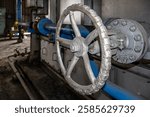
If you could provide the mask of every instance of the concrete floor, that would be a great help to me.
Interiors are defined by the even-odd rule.
[[[14,54],[14,50],[16,49],[20,49],[27,48],[30,46],[30,38],[25,38],[23,41],[23,43],[19,43],[18,45],[17,40],[1,41],[0,42],[0,99],[5,100],[10,100],[8,99],[12,100],[15,99],[19,100],[24,99],[29,99],[29,98],[25,92],[18,79],[15,79],[14,74],[10,67],[8,63],[7,57]]]
[[[15,53],[15,49],[19,49],[19,50],[30,47],[30,38],[27,38],[23,40],[23,43],[17,43],[17,40],[5,41],[0,41],[0,100],[25,100],[29,99],[25,91],[21,85],[19,81],[15,76],[8,62],[8,56],[14,55]],[[55,77],[53,76],[50,77],[46,72],[42,70],[40,64],[36,65],[30,65],[27,61],[27,64],[25,60],[25,64],[23,61],[20,63],[19,64],[23,70],[24,73],[26,73],[26,78],[30,78],[27,80],[30,80],[31,83],[40,94],[40,95],[44,97],[43,99],[56,100],[54,99],[60,100],[64,100],[64,99],[68,100],[79,99],[84,99],[67,88],[66,84],[61,81]],[[32,75],[31,73],[32,71]]]
[[[30,46],[30,38],[29,37],[25,37],[25,38],[22,43],[17,43],[17,40],[12,40],[4,41],[0,41],[0,60],[4,58],[8,58],[6,57],[13,55],[15,51],[15,49],[17,49],[21,50],[25,48],[29,48]]]

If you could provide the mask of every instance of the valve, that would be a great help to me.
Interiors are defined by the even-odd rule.
[[[101,18],[97,15],[95,11],[89,8],[88,6],[80,4],[75,4],[71,6],[70,6],[66,9],[65,9],[60,18],[57,24],[56,33],[56,41],[58,60],[59,64],[63,75],[68,83],[72,88],[78,92],[83,95],[90,95],[99,91],[104,85],[107,79],[108,79],[109,73],[111,66],[111,54],[109,38],[107,32],[106,28],[103,24]],[[90,32],[86,38],[82,37],[79,28],[76,23],[74,15],[75,10],[76,11],[81,12],[88,16],[91,20],[92,21],[95,28],[94,30]],[[76,82],[71,78],[71,74],[75,66],[79,60],[79,59],[83,59],[86,72],[91,83],[90,85],[82,85]],[[90,63],[89,54],[92,54],[88,51],[90,51],[90,45],[94,43],[94,42],[98,41],[97,45],[99,46],[101,53],[101,60],[100,69],[98,75],[99,76],[95,76],[91,67]],[[70,18],[70,19],[73,30],[75,35],[73,40],[67,39],[60,36],[61,28],[64,20],[69,14]],[[73,55],[73,57],[67,69],[65,66],[63,61],[62,54],[60,48],[62,48],[63,47],[68,48]]]

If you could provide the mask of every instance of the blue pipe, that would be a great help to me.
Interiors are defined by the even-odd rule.
[[[16,0],[16,20],[20,22],[22,21],[22,0]]]
[[[41,19],[38,23],[37,27],[39,31],[42,35],[47,36],[49,34],[55,33],[56,31],[56,24],[55,24],[50,20],[47,18],[43,18],[45,19]],[[74,37],[74,31],[72,29],[71,25],[64,25],[61,30],[60,32],[60,36],[68,39],[73,39]],[[79,26],[78,26],[82,36],[85,37],[91,32],[85,27],[81,25]],[[55,40],[54,38],[53,40]]]
[[[107,81],[103,88],[102,88],[104,92],[108,93],[110,96],[116,99],[121,100],[142,100],[145,98],[136,95],[118,86],[114,84],[109,81]]]
[[[120,100],[140,100],[144,99],[144,98],[134,94],[120,87],[109,81],[106,81],[106,82],[103,88],[101,89],[115,99]],[[99,70],[97,64],[93,61],[95,60],[90,60],[91,67],[93,72],[96,78],[98,76],[99,72]]]

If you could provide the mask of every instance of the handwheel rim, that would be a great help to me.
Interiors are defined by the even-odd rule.
[[[56,44],[57,48],[58,62],[59,62],[62,73],[69,85],[78,92],[83,95],[90,95],[93,93],[95,93],[104,86],[105,82],[108,78],[109,77],[109,73],[111,66],[111,57],[110,44],[109,39],[107,33],[107,31],[100,18],[95,12],[95,11],[91,9],[87,6],[80,4],[74,4],[66,9],[61,16],[57,24],[56,35]],[[57,39],[59,38],[60,32],[62,25],[63,22],[66,17],[70,12],[71,11],[79,11],[86,14],[88,16],[89,16],[94,25],[98,32],[98,35],[100,38],[101,51],[102,55],[101,60],[102,64],[100,66],[101,69],[96,79],[95,78],[95,82],[89,85],[81,85],[77,83],[73,80],[72,81],[71,75],[68,75],[67,73],[67,69],[66,69],[62,60],[60,49],[60,43]]]

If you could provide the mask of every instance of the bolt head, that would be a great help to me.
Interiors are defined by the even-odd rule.
[[[136,46],[134,50],[135,52],[139,53],[141,50],[142,49],[138,46]]]
[[[130,27],[130,31],[133,32],[137,31],[136,30],[136,27],[134,25]]]
[[[122,21],[122,25],[125,26],[127,25],[127,21]]]
[[[132,61],[136,60],[135,59],[135,56],[133,55],[132,55],[128,58]]]
[[[119,21],[117,20],[116,19],[113,23],[115,26],[119,24]]]
[[[136,35],[134,39],[136,41],[141,41],[141,37],[142,39],[141,35]]]

